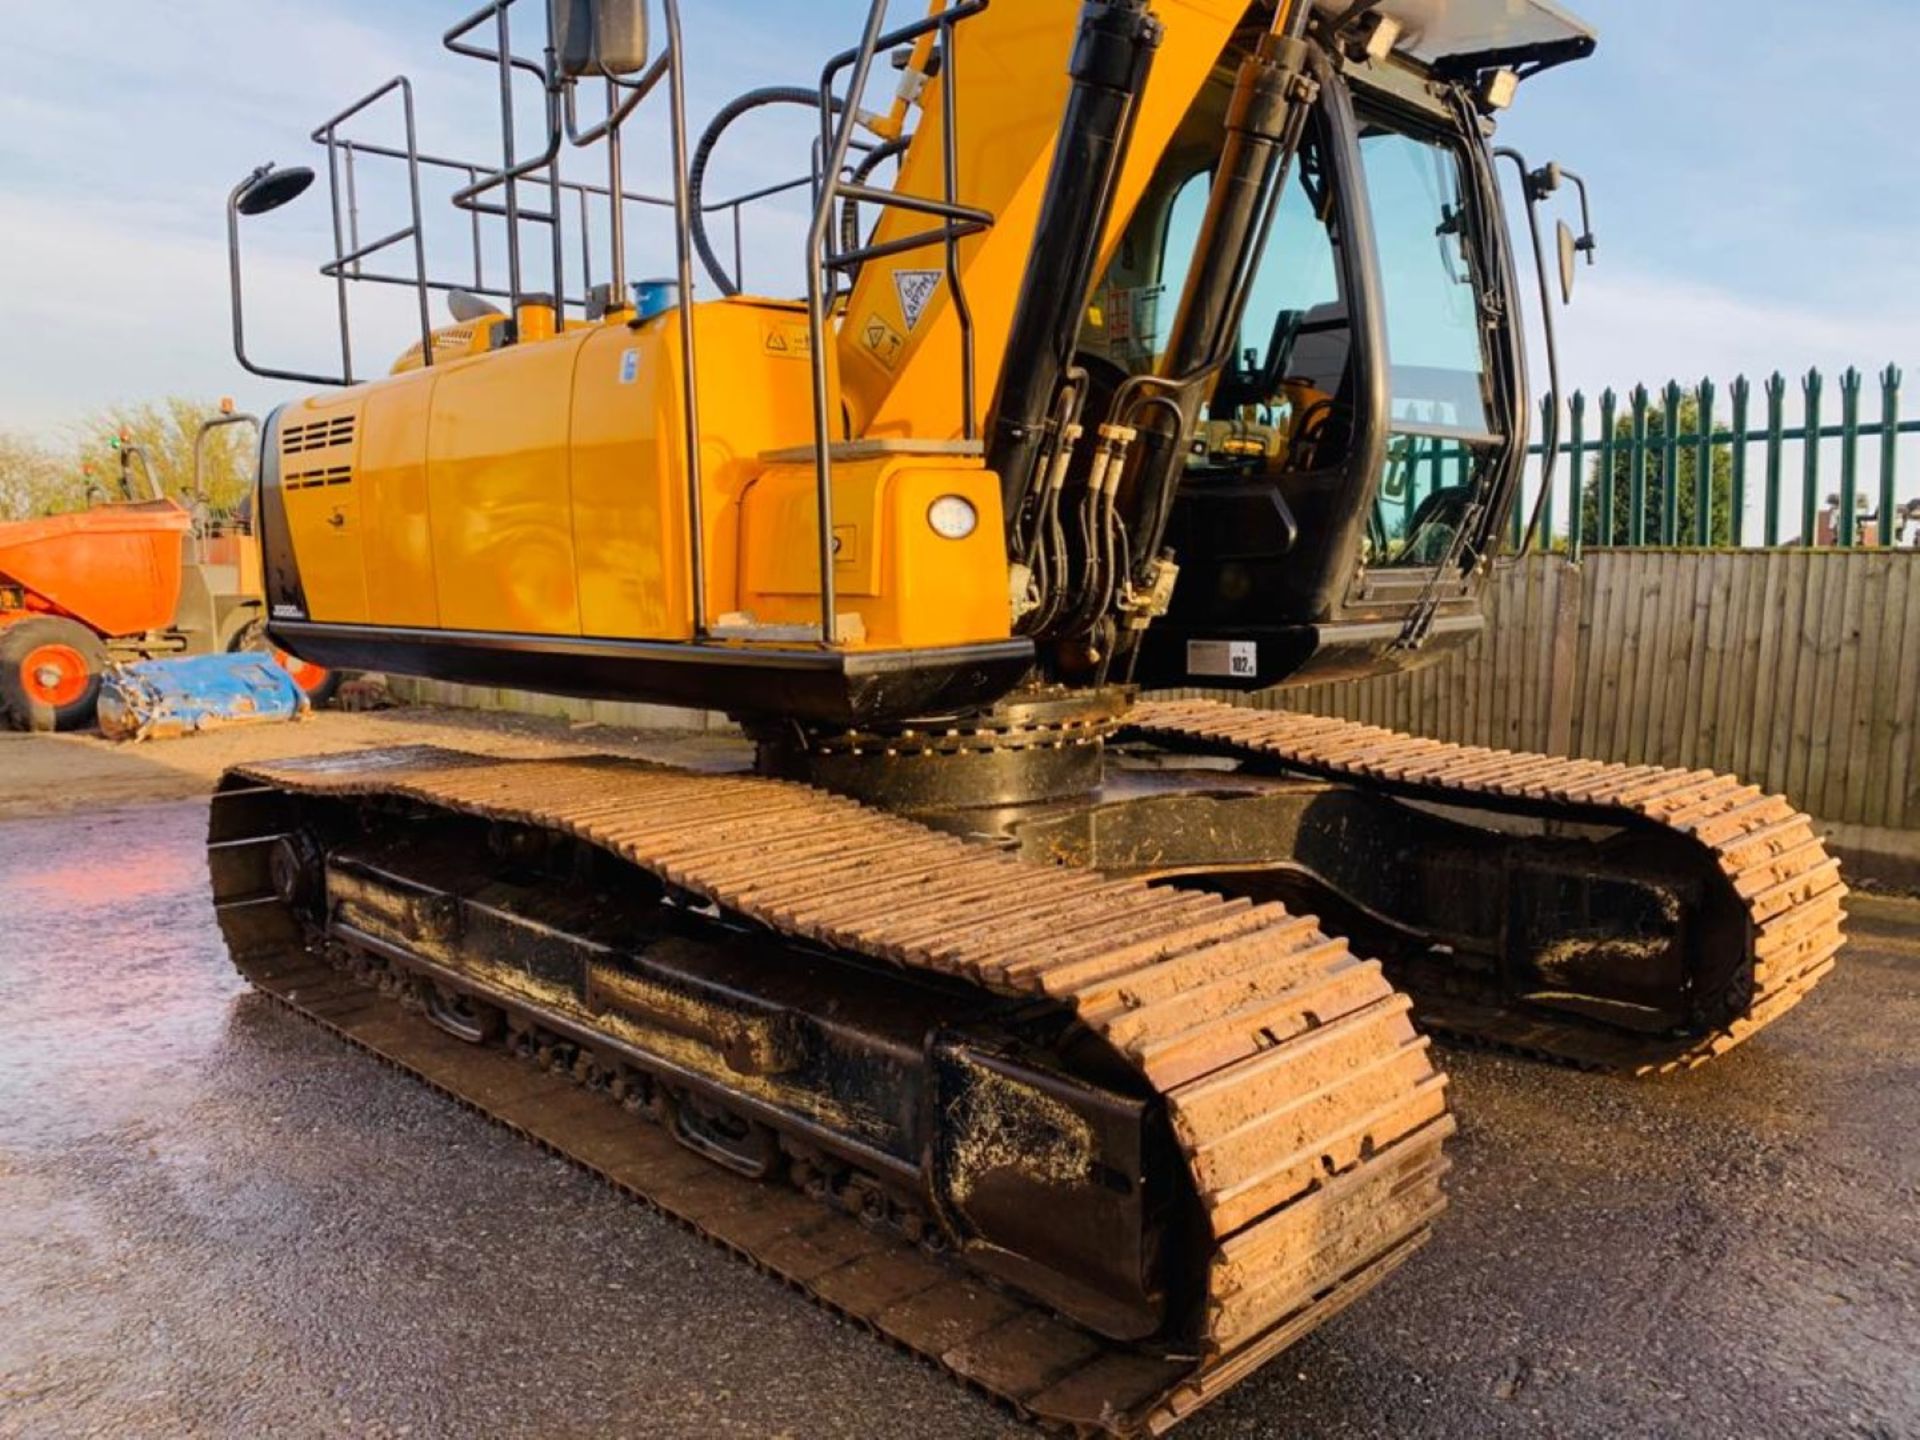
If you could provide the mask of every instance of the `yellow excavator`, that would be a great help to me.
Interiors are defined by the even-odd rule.
[[[677,0],[492,0],[444,38],[499,76],[503,158],[484,165],[420,149],[410,82],[396,79],[322,124],[341,318],[338,370],[288,371],[248,355],[240,225],[298,197],[314,172],[262,166],[229,197],[236,353],[247,369],[318,386],[265,422],[256,507],[273,644],[315,664],[727,711],[752,741],[752,766],[697,771],[607,757],[509,762],[422,748],[243,767],[219,787],[209,837],[215,902],[236,963],[263,991],[563,1154],[1030,1417],[1079,1432],[1160,1433],[1248,1375],[1401,1265],[1440,1213],[1451,1116],[1427,1031],[1596,1069],[1648,1074],[1703,1063],[1777,1017],[1834,966],[1846,890],[1806,816],[1731,777],[1463,748],[1323,718],[1152,694],[1251,691],[1428,663],[1481,631],[1481,594],[1521,505],[1529,414],[1521,281],[1499,167],[1524,196],[1550,350],[1552,253],[1539,217],[1567,175],[1494,146],[1495,121],[1531,77],[1594,50],[1594,33],[1551,0],[942,0],[902,21],[880,0],[814,84],[745,95],[693,135]],[[813,156],[797,185],[716,201],[706,185],[731,126],[779,106]],[[419,342],[383,377],[357,373],[348,315],[364,285],[402,296]],[[796,231],[763,205],[807,210],[802,299],[746,294],[746,240]],[[632,192],[623,153],[649,118],[665,130],[666,195]],[[629,226],[670,224],[676,273],[630,284]],[[379,166],[405,214],[392,230],[362,230]],[[429,231],[422,195],[450,187],[458,228]],[[1594,241],[1560,226],[1562,283]]]

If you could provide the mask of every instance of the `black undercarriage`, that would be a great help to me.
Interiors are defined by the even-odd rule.
[[[1357,951],[1388,963],[1397,985],[1418,997],[1438,996],[1640,1036],[1698,1033],[1725,1025],[1740,1005],[1736,977],[1745,949],[1745,915],[1686,837],[1605,814],[1489,796],[1485,805],[1425,804],[1358,784],[1303,777],[1190,748],[1110,743],[1133,700],[1129,692],[1046,689],[1027,691],[980,715],[852,731],[771,728],[757,733],[760,770],[849,795],[946,831],[1004,846],[1032,860],[1285,904],[1351,939]]]
[[[430,1017],[459,1038],[492,1042],[508,1024],[537,1024],[548,1046],[572,1046],[595,1069],[614,1068],[675,1138],[707,1159],[756,1181],[785,1177],[931,1248],[961,1251],[968,1263],[1116,1340],[1160,1336],[1191,1307],[1168,1251],[1194,1219],[1163,1109],[1146,1085],[1062,1008],[804,946],[733,922],[598,849],[561,835],[476,819],[303,798],[299,824],[274,852],[275,886],[309,913],[317,940],[401,970],[425,998]]]

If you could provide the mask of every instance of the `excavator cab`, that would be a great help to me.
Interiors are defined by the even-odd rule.
[[[1516,502],[1528,438],[1520,298],[1491,148],[1486,96],[1394,48],[1404,34],[1386,5],[1338,72],[1327,72],[1261,239],[1233,345],[1190,437],[1164,541],[1181,569],[1168,614],[1149,629],[1133,678],[1149,689],[1201,685],[1250,691],[1423,664],[1481,631],[1480,590]],[[1080,339],[1081,362],[1111,387],[1165,366],[1167,333],[1201,245],[1234,88],[1225,72],[1206,84],[1150,182],[1094,295]],[[1539,39],[1540,54],[1565,54],[1566,40]],[[1455,73],[1479,74],[1482,62],[1467,58]]]

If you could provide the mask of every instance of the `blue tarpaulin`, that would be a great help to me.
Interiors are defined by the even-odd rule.
[[[290,676],[268,653],[245,652],[143,661],[115,667],[103,680],[98,709],[100,729],[110,738],[124,740],[168,738],[235,724],[297,720],[309,710],[309,702]]]

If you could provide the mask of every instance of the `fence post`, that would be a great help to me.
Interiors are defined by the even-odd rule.
[[[1578,703],[1577,665],[1580,633],[1589,570],[1571,564],[1558,575],[1557,602],[1551,614],[1552,636],[1551,658],[1545,682],[1549,688],[1546,700],[1547,753],[1557,756],[1573,755],[1574,721]]]
[[[1526,471],[1523,457],[1520,479],[1518,483],[1518,497],[1513,510],[1511,521],[1511,535],[1510,548],[1513,553],[1519,554],[1526,538],[1526,529],[1530,514],[1525,483]]]
[[[1673,547],[1679,543],[1679,426],[1684,393],[1676,380],[1669,380],[1664,393],[1662,452],[1662,481],[1660,542],[1662,546]]]
[[[1842,377],[1842,476],[1836,542],[1840,548],[1852,548],[1858,540],[1858,459],[1860,404],[1863,378],[1857,367],[1849,367]]]
[[[1882,374],[1881,460],[1878,543],[1882,547],[1892,547],[1896,540],[1896,525],[1900,395],[1903,376],[1897,365],[1889,365]]]
[[[1430,456],[1431,480],[1430,493],[1435,493],[1446,485],[1446,440],[1435,435]],[[1418,443],[1416,442],[1414,452],[1416,462],[1410,471],[1409,492],[1407,502],[1407,536],[1411,538],[1413,520],[1418,508]]]
[[[1602,478],[1598,486],[1598,526],[1596,543],[1604,548],[1616,545],[1615,532],[1616,440],[1618,396],[1612,388],[1607,388],[1601,396],[1601,450],[1600,467]]]
[[[1702,378],[1698,390],[1697,415],[1694,540],[1699,548],[1710,548],[1713,543],[1712,525],[1714,492],[1713,459],[1713,420],[1717,388],[1711,378]]]
[[[1583,392],[1577,391],[1571,396],[1570,413],[1570,434],[1569,527],[1569,557],[1577,564],[1581,554],[1584,518],[1583,493],[1583,476],[1585,460],[1585,430],[1586,398]]]
[[[1783,375],[1776,370],[1766,383],[1768,410],[1766,505],[1764,540],[1767,547],[1774,548],[1780,544],[1779,510],[1782,497],[1785,434],[1784,425],[1784,401],[1787,383]]]
[[[1552,453],[1543,450],[1541,477],[1543,492],[1538,498],[1541,515],[1540,533],[1539,537],[1542,553],[1551,553],[1554,522],[1554,497],[1551,487],[1546,485],[1547,466],[1553,458]],[[1558,395],[1549,395],[1541,401],[1542,435],[1551,438],[1551,443],[1557,450],[1563,442],[1563,437],[1555,433]]]
[[[1730,533],[1733,547],[1742,548],[1744,544],[1744,516],[1747,499],[1747,473],[1749,454],[1748,432],[1750,413],[1751,386],[1744,374],[1736,378],[1732,390],[1732,511]]]
[[[1629,544],[1636,549],[1646,544],[1646,506],[1650,395],[1645,386],[1640,384],[1632,393],[1631,402],[1633,410],[1629,494]]]
[[[1804,447],[1801,545],[1809,548],[1817,548],[1820,475],[1820,452],[1823,435],[1823,399],[1824,378],[1817,368],[1810,371],[1802,384],[1806,398],[1806,415],[1803,429]]]

